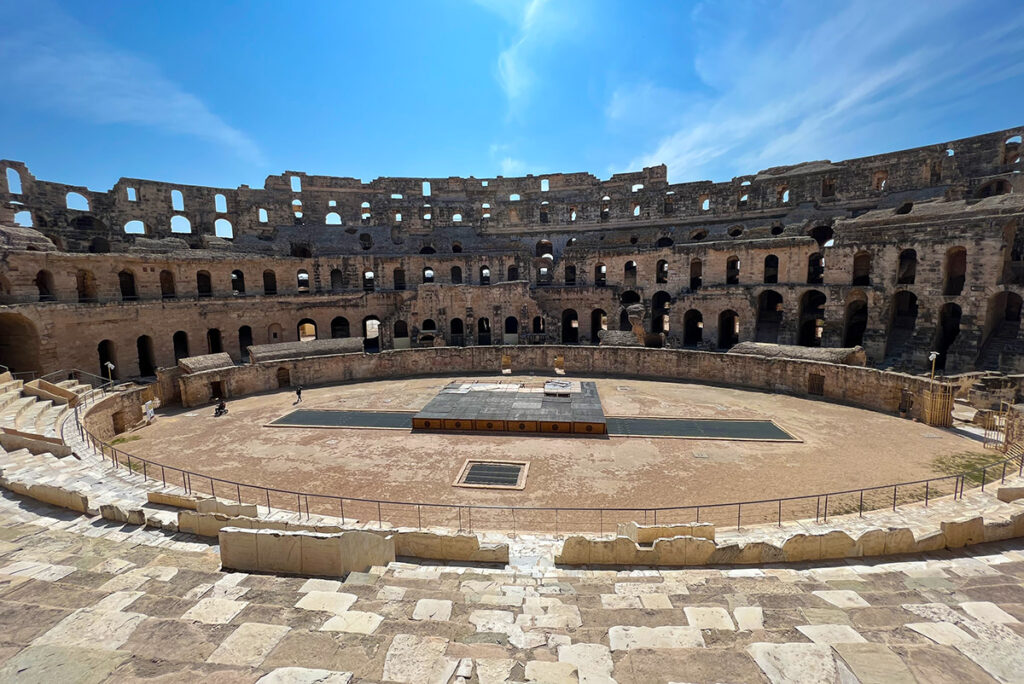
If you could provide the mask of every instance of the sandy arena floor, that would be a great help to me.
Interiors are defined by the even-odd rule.
[[[212,408],[160,411],[154,424],[135,432],[120,448],[147,459],[217,477],[281,489],[408,502],[516,506],[647,507],[705,504],[802,495],[939,476],[933,462],[937,456],[983,451],[979,443],[951,431],[932,428],[900,418],[834,404],[779,395],[691,384],[623,379],[595,379],[606,415],[771,419],[803,442],[785,443],[667,439],[415,434],[399,430],[272,428],[265,424],[293,410],[293,391],[250,396],[229,402],[230,415],[214,419]],[[304,389],[301,409],[420,410],[453,377],[382,381]],[[528,480],[523,491],[467,489],[451,485],[469,457],[502,458],[530,461]],[[494,381],[539,380],[526,376],[498,378]]]

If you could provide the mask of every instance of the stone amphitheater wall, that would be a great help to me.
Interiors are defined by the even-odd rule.
[[[539,346],[434,348],[296,359],[268,364],[259,364],[178,376],[181,400],[185,407],[206,405],[213,399],[213,383],[220,383],[228,398],[279,389],[278,370],[286,368],[290,383],[307,385],[365,381],[423,375],[499,374],[503,354],[511,355],[513,372],[553,372],[555,359],[562,355],[568,375],[602,375],[725,385],[825,399],[887,413],[897,413],[905,390],[918,397],[933,385],[925,378],[867,368],[798,360],[684,350],[613,347]],[[811,375],[823,377],[822,394],[811,395]],[[915,401],[908,415],[920,419],[923,402]],[[111,413],[101,409],[100,415]]]

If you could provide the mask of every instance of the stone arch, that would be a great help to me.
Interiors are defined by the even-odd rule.
[[[757,315],[755,325],[755,342],[777,343],[783,319],[783,296],[775,290],[768,289],[761,292],[758,297]]]
[[[350,325],[348,320],[343,316],[337,316],[331,320],[331,339],[347,338],[350,337]]]
[[[152,338],[147,335],[141,335],[136,339],[137,356],[139,375],[143,377],[155,376],[156,372],[156,368]]]
[[[103,339],[97,346],[97,350],[99,366],[99,374],[104,378],[115,380],[119,378],[119,372],[118,363],[116,359],[116,348],[114,342],[108,339]],[[108,367],[107,363],[112,364],[113,368]]]
[[[871,282],[870,278],[872,263],[872,253],[865,251],[861,251],[854,255],[853,263],[852,278],[851,284],[855,286],[870,286]]]
[[[334,292],[339,292],[344,290],[344,278],[343,273],[339,268],[335,268],[330,271],[331,291]]]
[[[718,348],[723,349],[728,349],[736,345],[739,341],[739,336],[740,322],[738,314],[730,308],[720,313],[718,319]]]
[[[266,269],[263,273],[263,287],[265,295],[276,295],[277,293],[276,273],[272,270]]]
[[[764,258],[764,269],[763,282],[766,284],[774,284],[778,283],[779,277],[779,259],[777,255],[769,254]]]
[[[174,358],[176,363],[183,358],[190,357],[188,336],[186,332],[179,330],[172,337],[172,341]]]
[[[196,275],[197,293],[200,298],[207,298],[212,297],[212,279],[210,273],[205,270],[199,270]]]
[[[317,324],[313,319],[307,318],[302,318],[297,325],[297,338],[300,342],[309,341],[317,339]]]
[[[76,273],[76,287],[79,303],[90,303],[98,301],[98,291],[94,274],[90,270],[84,269],[79,269]]]
[[[238,336],[241,361],[246,364],[249,360],[249,352],[248,348],[254,344],[252,328],[248,325],[244,325],[239,328]]]
[[[482,317],[477,320],[477,345],[487,345],[491,344],[491,328],[489,320],[487,317]]]
[[[176,297],[176,287],[174,274],[170,271],[165,269],[161,271],[159,276],[161,291],[161,297],[164,299],[172,299]]]
[[[461,267],[457,266],[452,266],[450,270],[450,280],[452,284],[462,284],[463,280],[462,271]]]
[[[246,290],[245,287],[245,279],[244,274],[240,269],[236,269],[231,272],[230,280],[231,278],[231,284],[232,294],[237,295],[244,295]]]
[[[579,341],[579,322],[577,312],[573,309],[564,309],[561,315],[561,340],[562,344],[577,344]]]
[[[364,318],[362,322],[362,326],[364,341],[364,351],[368,353],[375,353],[380,351],[380,319],[375,315],[369,315]]]
[[[918,259],[916,250],[912,249],[905,249],[900,252],[897,271],[897,284],[914,284],[916,279],[916,274]]]
[[[14,313],[0,313],[0,363],[13,372],[34,372],[38,373],[42,370],[39,357],[40,338],[36,327],[31,320],[20,314]]]
[[[954,246],[947,250],[944,261],[943,276],[943,295],[948,296],[957,296],[962,293],[966,278],[967,260],[966,248],[959,246]]]
[[[651,332],[655,334],[662,333],[668,334],[670,330],[670,314],[671,295],[665,291],[658,291],[653,296],[651,302],[652,313],[651,318]]]
[[[868,321],[868,306],[866,298],[863,293],[857,292],[850,295],[845,309],[843,333],[843,347],[851,347],[862,345]]]
[[[135,276],[133,272],[129,269],[123,269],[118,273],[119,287],[121,298],[125,301],[133,301],[138,299]]]
[[[798,333],[799,337],[798,344],[802,346],[813,347],[820,347],[822,343],[822,337],[824,329],[825,307],[827,299],[825,294],[817,290],[810,290],[801,295],[798,318],[799,324]]]
[[[220,330],[216,328],[210,328],[207,332],[207,349],[209,354],[221,353],[223,350],[222,338]]]
[[[701,311],[694,309],[687,310],[683,317],[683,345],[689,347],[694,347],[702,343],[703,339],[703,317]]]
[[[38,294],[38,298],[39,302],[56,301],[56,296],[54,277],[50,271],[44,269],[37,272],[34,281]]]
[[[944,371],[947,367],[948,351],[959,335],[962,316],[962,309],[957,303],[947,302],[940,308],[938,324],[936,327],[933,348],[939,355],[935,362],[935,370]]]

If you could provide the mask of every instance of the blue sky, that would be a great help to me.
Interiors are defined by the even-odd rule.
[[[289,170],[370,180],[379,176],[490,176],[586,171],[602,176],[666,162],[671,181],[719,180],[801,160],[848,158],[922,145],[1024,124],[1024,3],[1019,0],[903,0],[883,2],[688,2],[585,0],[396,0],[389,2],[102,1],[0,0],[0,90],[0,158],[23,160],[37,177],[105,190],[122,176],[215,186],[262,185],[265,176]]]

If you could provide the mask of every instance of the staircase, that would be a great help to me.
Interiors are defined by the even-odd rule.
[[[1023,346],[1017,341],[1020,328],[1020,321],[1012,321],[1006,320],[996,330],[992,332],[984,344],[975,365],[978,370],[999,370],[1001,355],[1005,352],[1022,352],[1024,349],[1016,349]]]

